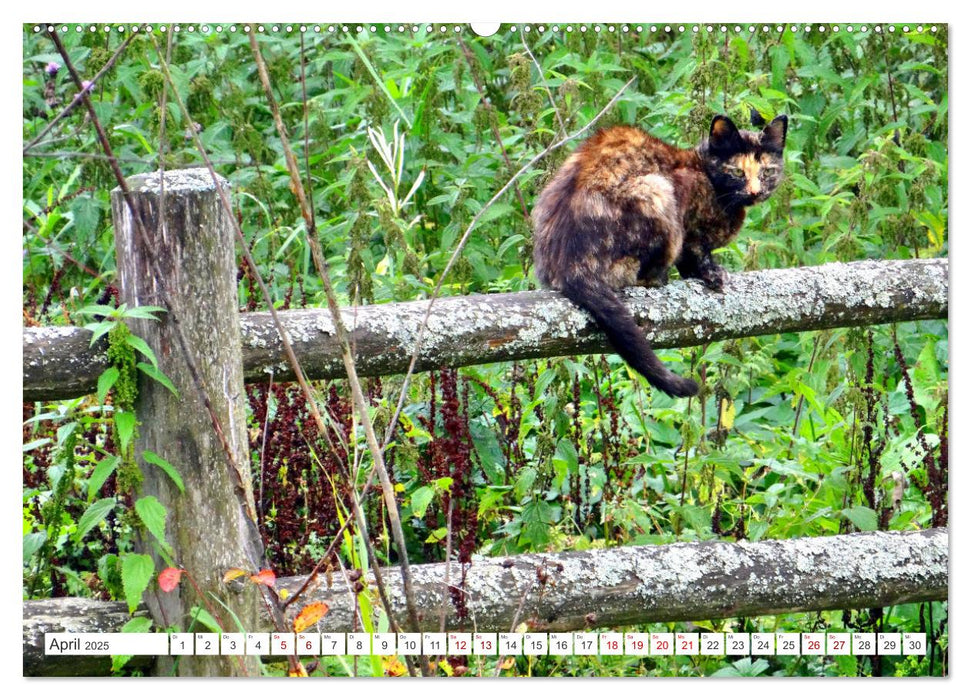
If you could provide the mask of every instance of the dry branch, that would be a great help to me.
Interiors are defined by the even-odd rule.
[[[660,348],[693,346],[721,339],[948,317],[948,260],[870,261],[733,274],[724,294],[711,293],[695,281],[677,281],[658,289],[631,289],[626,297],[641,324],[653,326],[654,344]],[[541,291],[443,298],[433,308],[417,365],[420,370],[512,360],[610,351],[606,341],[588,316],[555,292]],[[98,376],[106,367],[103,348],[88,349],[90,332],[76,327],[24,328],[23,337],[24,400],[50,400],[94,393]],[[405,372],[428,304],[418,301],[342,309],[342,317],[351,333],[358,373],[367,377]],[[328,310],[294,310],[279,313],[305,374],[314,380],[344,377],[344,366]],[[266,381],[272,368],[276,381],[290,380],[293,376],[268,313],[241,314],[245,381]]]
[[[461,622],[444,587],[445,563],[411,566],[423,630],[437,630],[442,611],[449,630],[507,631],[522,604],[520,619],[538,632],[606,628],[660,621],[695,621],[816,610],[886,607],[899,603],[947,599],[948,573],[948,531],[944,528],[906,532],[874,532],[790,540],[734,543],[717,541],[529,555],[474,560],[464,583],[470,617]],[[24,674],[48,674],[47,663],[39,651],[44,632],[117,631],[125,618],[124,604],[62,599],[50,601],[27,601],[23,603]],[[345,632],[355,629],[350,595],[338,577],[330,589],[322,576],[317,589],[309,593],[304,603],[321,600],[329,604],[331,612],[318,624],[318,632]],[[399,570],[393,566],[383,571],[397,614],[405,613]],[[277,580],[278,587],[294,590],[303,582],[301,577]],[[85,674],[86,657],[76,657],[76,672]]]

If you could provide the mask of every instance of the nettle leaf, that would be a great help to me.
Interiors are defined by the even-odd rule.
[[[117,467],[120,459],[116,456],[110,456],[98,462],[88,480],[87,488],[88,492],[88,500],[91,500],[98,492],[106,481]]]
[[[423,518],[431,502],[435,495],[435,489],[431,486],[422,486],[414,491],[411,496],[411,507],[413,516],[417,518]]]
[[[183,480],[175,467],[167,461],[152,451],[146,450],[141,454],[144,460],[161,468],[166,473],[179,489],[180,493],[184,493],[185,489]]]
[[[96,232],[101,216],[101,208],[98,200],[93,197],[79,197],[71,202],[70,209],[73,215],[73,221],[76,228],[76,234],[80,237],[86,238]]]
[[[99,322],[85,325],[84,328],[92,332],[92,337],[89,344],[89,347],[94,346],[98,339],[112,330],[118,321],[112,320]]]
[[[115,367],[110,367],[98,377],[97,391],[98,403],[104,405],[106,396],[120,376],[120,370]]]
[[[79,519],[77,529],[74,534],[73,538],[75,543],[79,543],[89,531],[106,518],[108,514],[113,510],[118,502],[113,498],[105,498],[91,504],[85,511]]]
[[[129,608],[129,612],[133,613],[140,603],[142,595],[146,590],[153,577],[154,571],[154,563],[150,555],[143,554],[127,554],[122,557],[122,580],[125,598]]]
[[[41,439],[34,440],[23,445],[22,450],[25,453],[29,452],[42,446],[52,442],[51,438],[39,438]]]
[[[130,412],[119,411],[114,415],[114,419],[118,432],[121,452],[125,452],[133,437],[136,424],[136,418],[134,414]]]
[[[166,508],[153,496],[145,496],[135,501],[134,508],[142,523],[157,540],[166,548],[168,548],[165,538],[165,526],[167,514]]]
[[[57,441],[58,445],[63,445],[70,435],[74,432],[77,427],[77,422],[72,421],[58,428],[57,433]]]
[[[77,314],[95,317],[101,316],[104,317],[110,317],[115,315],[122,309],[116,309],[112,306],[97,304],[89,305],[83,307],[76,312]]]
[[[873,531],[877,529],[878,525],[878,517],[876,512],[871,508],[860,505],[841,510],[842,515],[852,522],[860,531]]]
[[[176,398],[180,395],[168,377],[156,367],[143,362],[139,362],[135,366],[152,379],[169,389]]]
[[[23,561],[26,562],[41,548],[46,541],[48,533],[41,531],[25,534],[23,538]]]
[[[121,671],[127,663],[129,661],[133,658],[133,655],[112,655],[111,658],[112,662],[111,667],[111,671],[113,674]],[[133,618],[137,620],[142,618]]]
[[[137,318],[153,320],[159,320],[157,314],[164,313],[167,311],[164,307],[154,306],[138,306],[127,310],[123,315],[127,318]]]
[[[149,359],[153,366],[157,368],[158,364],[156,357],[154,353],[144,340],[134,335],[128,335],[125,340],[126,343],[133,348]]]
[[[147,617],[133,617],[120,629],[124,633],[146,633],[151,630],[153,623],[152,619]]]

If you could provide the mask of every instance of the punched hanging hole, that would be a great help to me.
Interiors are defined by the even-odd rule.
[[[475,23],[471,23],[470,26],[473,32],[478,35],[484,37],[492,36],[498,32],[500,28],[500,23],[496,22],[495,23],[489,22],[477,22]]]

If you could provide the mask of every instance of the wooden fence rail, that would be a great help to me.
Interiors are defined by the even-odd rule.
[[[733,274],[724,294],[714,294],[695,281],[675,281],[663,288],[630,290],[627,300],[639,321],[651,327],[657,348],[691,346],[718,340],[767,334],[948,317],[948,260],[870,261]],[[435,302],[419,355],[417,370],[523,359],[610,351],[605,339],[587,316],[555,292],[537,291],[444,298]],[[70,398],[94,392],[98,375],[107,367],[103,345],[90,346],[90,331],[77,327],[24,328],[23,337],[23,400],[38,401]],[[405,372],[428,304],[427,300],[343,309],[344,322],[352,331],[358,372],[365,377]],[[280,315],[306,376],[314,380],[343,377],[343,364],[327,309],[281,311]],[[282,344],[267,312],[241,314],[243,372],[246,382],[266,381],[272,368],[276,382],[292,380],[293,374],[285,359]]]
[[[448,630],[510,631],[514,621],[526,623],[531,631],[564,631],[614,627],[660,621],[699,621],[815,610],[883,607],[902,603],[946,599],[948,582],[948,531],[944,528],[907,532],[877,532],[775,541],[729,543],[714,541],[475,559],[463,578],[460,565],[451,564],[448,581],[464,590],[469,617],[460,620],[445,585],[446,564],[413,565],[412,573],[424,631],[438,631],[442,613]],[[128,618],[126,604],[72,598],[23,602],[24,674],[87,674],[106,668],[108,661],[94,657],[43,657],[42,646],[45,631],[116,632]],[[323,600],[331,609],[312,631],[343,632],[355,629],[353,589],[336,573],[330,586],[323,576],[302,604]],[[404,602],[399,570],[393,566],[382,571],[398,616],[403,616]],[[276,587],[297,590],[305,577],[279,578]],[[272,631],[270,621],[263,616],[259,629],[246,631]]]

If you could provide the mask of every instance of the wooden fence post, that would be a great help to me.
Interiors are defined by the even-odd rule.
[[[118,187],[112,193],[118,273],[123,300],[129,307],[151,305],[168,308],[161,321],[131,320],[128,326],[152,348],[161,369],[178,389],[177,397],[160,383],[141,377],[137,402],[138,430],[136,452],[144,477],[141,495],[155,495],[168,511],[165,537],[174,550],[174,560],[199,586],[226,632],[241,632],[216,598],[234,612],[247,630],[257,629],[257,586],[222,583],[223,574],[233,566],[256,571],[262,559],[262,545],[256,523],[249,467],[233,228],[210,174],[206,169],[187,169],[134,176],[128,179],[129,197]],[[255,657],[184,656],[160,658],[156,673],[200,676],[259,675]],[[157,624],[188,632],[192,623],[191,608],[201,603],[186,577],[172,593],[164,593],[153,583],[144,598]],[[176,467],[186,487],[182,494],[169,476],[140,456],[149,449]],[[142,548],[154,556],[157,572],[166,566],[148,535]],[[193,632],[210,632],[196,622]]]

